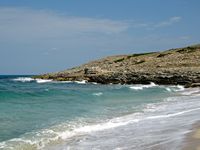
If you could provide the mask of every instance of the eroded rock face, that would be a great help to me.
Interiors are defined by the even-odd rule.
[[[186,87],[196,87],[200,85],[200,44],[195,46],[185,47],[186,48],[173,49],[162,52],[157,52],[137,54],[127,55],[112,56],[104,58],[99,60],[93,61],[83,65],[74,68],[59,72],[36,76],[36,78],[50,79],[62,81],[86,80],[89,82],[95,82],[105,84],[113,83],[114,84],[120,83],[125,84],[147,84],[151,82],[155,82],[157,84],[175,84],[186,85]]]

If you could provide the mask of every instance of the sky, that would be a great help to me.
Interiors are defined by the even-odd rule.
[[[39,74],[64,70],[93,60],[112,55],[127,54],[157,51],[186,46],[200,43],[200,21],[199,17],[200,11],[200,0],[0,0],[0,74]]]

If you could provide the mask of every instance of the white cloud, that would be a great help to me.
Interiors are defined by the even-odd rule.
[[[160,22],[156,24],[154,24],[154,28],[164,27],[173,25],[174,24],[179,22],[182,18],[178,16],[173,16],[175,17],[172,17],[165,21]]]
[[[168,19],[169,20],[162,21],[155,23],[157,22],[150,22],[152,23],[148,22],[141,22],[143,23],[134,21],[129,21],[130,27],[135,28],[147,29],[150,30],[158,28],[168,27],[173,25],[181,21],[182,17],[178,16],[175,16]]]
[[[181,36],[180,39],[183,40],[187,40],[191,39],[191,37],[186,35],[187,36]]]
[[[82,34],[97,34],[95,33],[104,34],[115,34],[120,33],[125,31],[129,28],[129,24],[126,22],[107,19],[89,18],[85,17],[81,17],[62,15],[57,13],[53,13],[48,11],[32,10],[25,8],[0,8],[0,39],[9,39],[20,40],[20,38],[24,39],[41,38],[39,39],[50,38],[72,37]]]
[[[124,21],[107,19],[83,17],[72,16],[64,15],[57,13],[48,11],[40,10],[34,10],[26,8],[6,8],[0,7],[0,37],[1,41],[10,41],[23,43],[24,41],[29,42],[27,41],[40,40],[61,40],[65,39],[69,40],[76,39],[81,39],[90,37],[113,36],[117,34],[122,34],[131,29],[132,28],[152,29],[169,26],[174,24],[180,21],[181,17],[177,16],[171,17],[167,21],[163,21],[158,23],[141,23],[133,21]]]

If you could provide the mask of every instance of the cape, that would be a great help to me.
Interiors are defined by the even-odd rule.
[[[77,67],[54,73],[49,73],[41,75],[36,76],[33,78],[50,79],[60,81],[80,81],[84,80],[88,82],[94,82],[104,84],[148,84],[151,82],[162,85],[183,85],[186,87],[195,87],[200,86],[200,44],[198,45],[188,46],[188,47],[172,49],[160,52],[140,53],[127,55],[123,55],[111,56],[90,62]]]

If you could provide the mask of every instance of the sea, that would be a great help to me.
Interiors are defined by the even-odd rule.
[[[187,89],[180,85],[157,85],[153,83],[146,85],[141,85],[137,84],[129,85],[113,84],[105,85],[94,83],[88,83],[85,81],[76,81],[72,82],[66,81],[61,82],[49,80],[34,79],[29,76],[6,76],[0,75],[0,150],[160,150],[179,150],[183,145],[185,135],[190,132],[194,123],[200,120],[200,92],[199,88]]]

